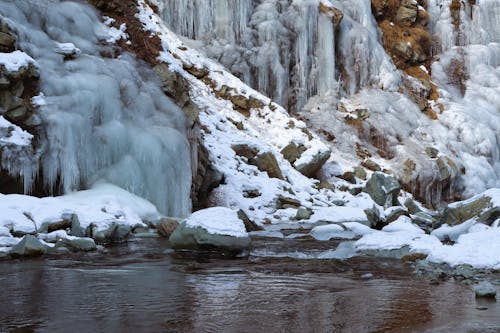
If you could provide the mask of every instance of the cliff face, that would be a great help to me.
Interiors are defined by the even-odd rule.
[[[438,206],[444,201],[452,201],[499,185],[499,133],[498,80],[499,3],[495,1],[466,2],[442,0],[424,1],[405,0],[341,1],[220,1],[200,0],[194,1],[158,1],[157,6],[165,21],[173,31],[185,37],[184,42],[218,61],[249,85],[264,93],[302,119],[329,142],[334,154],[322,176],[323,180],[332,182],[334,177],[352,171],[352,165],[366,166],[376,162],[381,169],[392,170],[407,190],[429,204]]]
[[[99,179],[110,181],[154,202],[165,214],[186,215],[192,202],[195,208],[216,204],[242,208],[254,218],[264,222],[282,203],[281,198],[294,199],[297,206],[358,193],[371,173],[381,170],[398,178],[404,189],[434,207],[500,185],[500,143],[499,91],[500,87],[499,2],[486,0],[479,2],[390,0],[228,1],[197,0],[145,1],[89,1],[89,5],[70,2],[59,7],[49,1],[30,14],[31,0],[17,3],[4,3],[0,9],[6,19],[0,37],[2,53],[29,55],[19,77],[2,68],[2,115],[7,139],[18,132],[22,145],[2,142],[2,170],[12,178],[3,177],[2,190],[60,194],[90,186]],[[82,15],[72,20],[69,8],[82,8]]]

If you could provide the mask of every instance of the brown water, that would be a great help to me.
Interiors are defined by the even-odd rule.
[[[500,306],[497,302],[477,303],[471,289],[451,281],[434,285],[411,274],[411,269],[396,260],[361,258],[341,260],[326,260],[254,257],[232,260],[197,258],[171,253],[165,241],[147,239],[131,242],[127,245],[108,249],[103,253],[66,255],[56,258],[0,262],[0,332],[282,332],[500,332]],[[258,247],[276,249],[310,249],[315,246],[320,250],[335,247],[334,243],[304,240],[274,241],[260,239],[253,243]],[[361,275],[368,272],[375,274],[371,280],[361,280]],[[486,310],[477,310],[478,305],[486,306]]]

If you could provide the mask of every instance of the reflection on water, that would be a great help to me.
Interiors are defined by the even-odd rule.
[[[289,258],[270,258],[254,257],[249,259],[227,260],[182,258],[163,253],[167,246],[166,242],[147,240],[112,249],[107,253],[23,261],[9,261],[0,263],[0,332],[260,332],[487,332],[500,332],[500,306],[496,303],[486,303],[487,310],[479,310],[471,290],[451,281],[435,286],[411,276],[406,268],[397,261],[354,258],[343,260],[309,260]],[[366,272],[374,273],[374,279],[364,281],[359,277]],[[287,244],[297,249],[302,243],[298,240]],[[276,251],[277,242],[266,246]]]

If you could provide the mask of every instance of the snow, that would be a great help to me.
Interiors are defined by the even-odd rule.
[[[91,189],[69,194],[64,196],[39,198],[23,195],[6,195],[0,194],[0,231],[4,234],[6,229],[23,233],[34,233],[45,223],[59,222],[74,213],[78,216],[81,226],[85,228],[92,223],[97,226],[99,230],[106,229],[111,223],[115,223],[132,226],[139,225],[144,226],[143,221],[156,221],[161,217],[155,206],[149,202],[111,184],[98,183]],[[63,236],[60,230],[52,236]]]
[[[58,53],[65,55],[79,55],[81,52],[82,51],[78,48],[72,43],[56,43],[57,46],[56,47],[55,51]]]
[[[332,206],[334,207],[326,207],[317,209],[311,217],[309,221],[313,223],[322,221],[331,222],[367,222],[367,217],[363,210],[358,207]]]
[[[33,137],[34,136],[19,127],[13,124],[8,121],[2,116],[0,116],[0,146],[7,145],[27,146],[31,144]]]
[[[30,64],[38,67],[36,61],[27,54],[19,50],[9,53],[0,53],[0,65],[6,68],[7,73],[11,73],[18,72],[22,68],[28,68]]]
[[[425,232],[416,225],[412,223],[410,218],[406,216],[401,216],[395,221],[390,223],[386,226],[382,228],[382,231],[389,232],[398,232],[419,233],[423,234]]]
[[[351,239],[356,236],[353,232],[345,230],[341,225],[335,224],[331,224],[327,225],[319,226],[313,228],[310,233],[310,234],[314,239],[322,241],[331,240],[329,239],[336,238]]]
[[[194,213],[185,220],[187,227],[195,228],[200,227],[206,230],[211,234],[226,235],[236,237],[246,237],[249,235],[246,231],[244,223],[239,219],[236,211],[225,207],[213,207],[201,210]]]

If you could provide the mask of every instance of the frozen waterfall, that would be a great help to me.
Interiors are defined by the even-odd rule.
[[[176,216],[186,216],[190,210],[190,193],[191,179],[189,150],[185,130],[185,119],[182,111],[165,96],[156,77],[151,69],[137,61],[132,55],[126,53],[114,58],[101,56],[113,52],[104,52],[109,38],[108,27],[101,23],[92,7],[75,2],[48,0],[0,1],[0,16],[18,36],[18,46],[36,60],[40,68],[40,90],[43,95],[37,99],[39,114],[44,124],[44,133],[39,133],[40,173],[47,188],[54,194],[65,193],[84,188],[99,180],[104,180],[115,184],[154,203],[161,213]],[[59,43],[72,43],[82,51],[78,58],[65,61],[63,56],[54,51]]]
[[[395,89],[399,80],[399,74],[379,43],[379,35],[377,25],[371,14],[370,0],[344,0],[332,1],[322,0],[322,3],[341,9],[345,15],[337,30],[333,19],[320,11],[320,0],[250,0],[163,0],[162,5],[164,19],[173,31],[187,38],[186,43],[191,43],[202,50],[210,57],[216,59],[244,81],[291,110],[300,111],[312,95],[335,100],[344,92],[350,94],[357,92],[361,87],[368,85],[380,86],[386,89]]]

